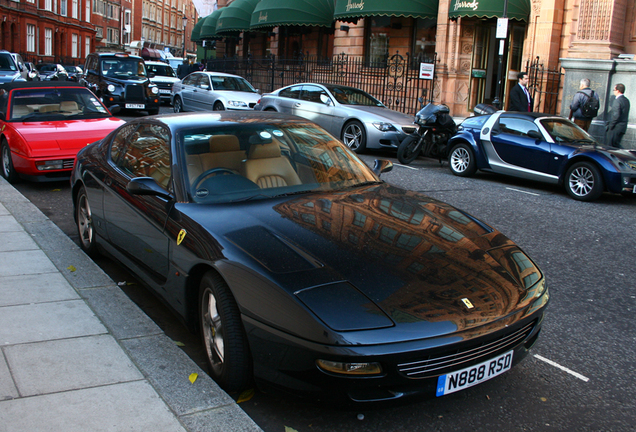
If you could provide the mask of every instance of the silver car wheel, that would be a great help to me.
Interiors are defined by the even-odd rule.
[[[82,186],[77,195],[75,211],[75,218],[81,247],[88,255],[96,255],[96,250],[95,232],[92,222],[92,214],[86,191]]]
[[[211,366],[217,376],[221,375],[225,356],[225,351],[223,335],[223,324],[217,308],[217,302],[211,288],[207,287],[203,293],[202,308],[202,320],[203,338],[208,359]]]
[[[173,104],[173,109],[175,113],[183,112],[183,106],[180,98],[175,96]]]
[[[347,123],[343,131],[342,137],[342,141],[352,150],[359,153],[365,150],[366,146],[366,134],[364,130],[362,125],[357,121],[352,121]]]
[[[470,161],[470,155],[466,149],[462,147],[459,147],[452,153],[450,162],[453,170],[458,173],[462,173],[466,171],[469,165]]]
[[[582,197],[588,195],[592,190],[594,186],[595,181],[593,173],[585,166],[581,166],[572,171],[570,175],[568,180],[573,194],[577,196]]]

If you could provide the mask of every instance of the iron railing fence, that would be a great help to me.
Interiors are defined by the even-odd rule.
[[[388,108],[414,115],[420,108],[419,97],[423,97],[425,101],[432,102],[435,74],[420,79],[420,63],[436,63],[436,58],[411,57],[408,53],[404,57],[398,53],[375,62],[365,57],[341,54],[328,58],[313,56],[305,56],[289,59],[275,57],[239,59],[235,58],[213,59],[207,62],[206,67],[208,71],[225,72],[243,76],[255,87],[266,93],[291,84],[306,82],[337,84],[356,87],[366,91],[384,103]]]
[[[555,115],[559,114],[558,108],[560,87],[563,74],[560,65],[553,69],[545,68],[538,55],[534,60],[527,59],[526,70],[529,76],[533,91],[534,105],[534,110],[545,113]]]

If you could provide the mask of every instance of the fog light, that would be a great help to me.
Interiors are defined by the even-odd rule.
[[[63,161],[61,160],[48,160],[50,161],[45,161],[35,162],[36,168],[41,171],[48,170],[52,170],[63,169]]]
[[[377,375],[382,373],[382,369],[380,364],[375,362],[367,363],[351,363],[337,362],[318,359],[316,363],[319,368],[327,372],[345,375]]]

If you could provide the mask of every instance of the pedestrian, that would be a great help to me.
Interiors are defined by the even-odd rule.
[[[624,84],[619,83],[619,84],[614,85],[613,91],[615,98],[612,103],[611,110],[609,114],[610,118],[606,125],[606,136],[605,143],[607,146],[620,148],[620,144],[627,128],[630,106],[629,100],[624,96],[625,88]]]
[[[533,103],[533,99],[528,91],[529,77],[526,72],[520,72],[517,77],[518,79],[518,84],[514,85],[510,92],[510,97],[509,110],[511,111],[532,112]]]
[[[598,116],[598,111],[600,104],[598,94],[593,91],[590,87],[590,80],[586,78],[580,79],[580,86],[579,91],[576,92],[570,106],[570,113],[568,118],[584,130],[588,131],[594,117]]]
[[[182,63],[178,66],[177,71],[177,75],[179,79],[182,79],[190,73],[189,68],[189,63],[187,59],[184,59]]]

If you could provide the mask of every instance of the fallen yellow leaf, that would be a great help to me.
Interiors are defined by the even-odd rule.
[[[240,403],[248,401],[254,396],[254,389],[248,389],[241,393],[237,401],[237,403]]]
[[[185,345],[184,343],[179,341],[175,341],[175,344],[180,347],[184,347]]]
[[[189,377],[189,380],[193,385],[194,383],[198,377],[198,374],[196,373],[191,373]]]
[[[544,402],[548,401],[547,400],[547,398],[543,397],[541,397],[540,400]]]
[[[76,270],[76,268],[72,265],[71,265],[68,267],[66,268],[72,272],[75,272]]]
[[[294,429],[287,426],[285,426],[285,432],[298,432],[298,431]]]
[[[60,189],[54,189],[51,191],[56,192],[58,192],[62,190]]]

